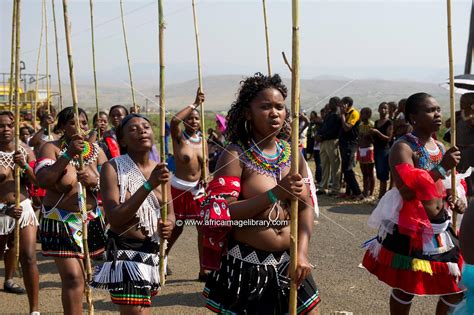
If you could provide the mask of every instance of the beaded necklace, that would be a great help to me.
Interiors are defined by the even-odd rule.
[[[275,142],[276,147],[276,151],[274,154],[270,155],[267,154],[262,151],[258,146],[252,138],[251,141],[254,148],[256,148],[259,154],[269,161],[276,161],[280,155],[283,149],[282,148],[278,142]]]
[[[418,137],[412,133],[404,135],[401,139],[403,139],[409,143],[416,156],[418,160],[418,167],[429,171],[439,164],[441,162],[444,153],[442,148],[439,144],[435,142],[438,148],[437,150],[428,150],[425,145],[421,143]]]
[[[244,153],[243,157],[244,156],[248,163],[245,163],[248,167],[257,172],[264,175],[270,176],[274,178],[281,177],[281,169],[287,167],[291,162],[291,148],[288,142],[282,140],[276,139],[277,147],[277,154],[276,158],[269,158],[261,154],[261,152],[256,145],[244,146],[240,141],[238,144]]]
[[[202,139],[202,138],[199,132],[196,132],[196,136],[191,136],[185,131],[187,130],[183,130],[183,136],[184,136],[186,140],[185,141],[186,144],[190,144],[191,141],[194,144],[200,144]]]
[[[99,153],[99,148],[97,144],[95,143],[91,143],[87,141],[84,141],[84,149],[82,153],[81,154],[83,157],[83,166],[87,166],[91,164],[97,160]],[[68,148],[68,144],[64,138],[60,140],[60,149],[59,156],[60,156],[64,155]],[[76,156],[72,158],[69,163],[77,168],[79,168],[80,165],[79,160]]]

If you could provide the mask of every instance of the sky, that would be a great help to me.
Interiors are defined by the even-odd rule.
[[[448,76],[447,24],[446,1],[410,1],[388,0],[370,1],[348,0],[344,1],[332,0],[309,1],[301,0],[300,26],[301,40],[301,78],[310,78],[329,75],[358,78],[404,79],[435,82]],[[258,71],[266,72],[266,58],[262,6],[262,1],[196,0],[200,35],[203,75],[238,74],[251,74]],[[123,0],[130,56],[135,81],[150,81],[151,86],[158,77],[158,41],[157,0]],[[197,77],[196,54],[191,0],[164,0],[165,32],[165,61],[168,81],[177,82]],[[98,80],[105,84],[128,79],[126,59],[120,15],[120,0],[94,0],[95,43]],[[72,26],[73,59],[79,83],[92,84],[92,63],[89,0],[69,0],[69,13]],[[283,50],[291,59],[291,1],[267,0],[268,23],[273,71],[290,76],[281,56]],[[26,72],[35,73],[41,25],[41,0],[22,0],[21,59],[26,63]],[[453,49],[457,73],[462,72],[466,53],[471,1],[453,0]],[[1,29],[0,72],[9,72],[12,0],[0,0],[0,25]],[[59,42],[61,74],[67,83],[67,60],[61,0],[55,0]],[[51,0],[46,0],[49,49],[49,72],[56,77],[56,62],[51,4]],[[40,71],[45,73],[45,45],[43,44]]]

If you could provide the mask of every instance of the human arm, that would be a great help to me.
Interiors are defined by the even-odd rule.
[[[33,151],[29,148],[25,146],[22,146],[25,151],[27,155],[25,156],[24,157],[21,151],[16,151],[14,157],[14,161],[20,168],[23,173],[27,176],[29,180],[32,184],[37,185],[36,175],[35,174],[33,169],[29,166],[29,162],[34,161],[35,157]]]
[[[348,118],[346,120],[346,117],[344,113],[341,113],[341,118],[343,130],[346,132],[350,131],[354,126],[356,124],[360,117],[360,114],[354,109],[351,111]]]
[[[196,97],[194,103],[185,107],[181,110],[171,119],[170,126],[170,130],[171,136],[175,139],[180,139],[181,135],[180,123],[194,110],[201,104],[205,101],[204,93],[202,93],[198,88],[196,95]]]
[[[403,164],[407,164],[414,167],[414,160],[413,151],[407,143],[401,141],[396,143],[395,143],[390,152],[389,160],[391,171],[395,184],[404,200],[409,201],[413,200],[416,196],[416,192],[405,185],[403,180],[396,169],[397,166]],[[440,163],[443,165],[450,165],[456,163],[456,159],[455,158],[456,154],[447,152]],[[428,206],[424,207],[429,218],[435,218],[439,215],[439,211],[438,207]],[[432,169],[429,173],[434,182],[435,182],[442,178],[442,176],[437,168]],[[424,201],[425,206],[427,201]]]
[[[42,146],[39,156],[38,160],[46,159],[54,161],[54,164],[50,165],[49,167],[40,169],[36,174],[38,184],[41,188],[45,188],[47,189],[55,186],[64,174],[64,172],[70,161],[73,157],[79,154],[83,151],[84,147],[83,141],[81,136],[75,135],[72,139],[65,154],[57,158],[56,155],[57,147],[52,143],[47,143]]]
[[[41,145],[44,141],[42,138],[48,130],[48,126],[52,126],[54,123],[54,119],[52,115],[48,114],[49,115],[45,115],[41,121],[40,126],[41,127],[32,137],[29,141],[28,145],[32,147],[36,147]]]
[[[88,141],[92,143],[96,143],[97,141],[98,135],[98,131],[95,126],[94,128],[91,129],[88,135],[87,140]]]
[[[301,175],[298,174],[293,176],[288,175],[283,178],[278,185],[269,190],[244,200],[238,200],[233,197],[228,199],[229,207],[232,219],[240,220],[245,219],[252,218],[264,211],[273,203],[270,197],[271,193],[279,200],[287,200],[291,198],[299,198],[304,189],[304,186]],[[221,176],[228,176],[243,178],[243,166],[239,159],[239,151],[228,149],[223,151],[216,166],[217,171],[214,175],[215,179]]]
[[[168,199],[167,208],[167,220],[165,223],[160,217],[159,221],[160,237],[163,239],[167,239],[171,238],[172,231],[175,225],[175,220],[176,222],[174,211],[172,199],[171,188],[170,182],[166,182],[167,190],[166,188],[167,194],[167,201]],[[162,202],[162,200],[160,200],[160,205]]]
[[[452,192],[451,190],[447,190],[447,196],[446,200],[450,209],[455,212],[463,215],[467,207],[467,205],[463,199],[464,198],[456,198],[454,202],[453,201],[453,197]]]
[[[300,120],[300,131],[303,131],[309,124],[309,120],[308,115],[307,117],[305,113],[301,113],[299,116]]]
[[[305,191],[299,199],[298,208],[298,232],[297,265],[295,277],[298,287],[310,274],[313,268],[313,267],[308,258],[308,250],[311,236],[313,231],[314,221],[314,214],[311,197],[310,196],[310,191],[309,187],[306,187]],[[308,177],[306,163],[302,155],[300,157],[300,169],[299,171],[302,177],[306,178]]]
[[[98,155],[96,163],[87,167],[82,170],[77,170],[78,181],[82,183],[84,186],[96,191],[100,188],[100,170],[102,166],[107,160],[105,154],[101,148],[96,144],[91,143],[91,145],[96,147],[98,151]]]
[[[112,164],[114,162],[108,162],[103,165],[100,176],[101,176],[101,193],[103,200],[104,209],[109,222],[111,226],[119,228],[126,226],[135,216],[137,211],[149,194],[150,192],[143,186],[138,189],[133,195],[122,203],[120,203],[120,194],[116,170]],[[161,184],[169,181],[170,175],[165,163],[159,163],[152,172],[147,182],[151,185],[152,191]]]
[[[377,137],[383,141],[388,142],[390,142],[393,136],[393,124],[389,123],[391,124],[387,127],[387,132],[388,133],[384,134],[377,129],[376,128],[372,128],[370,131],[372,136]]]
[[[102,148],[99,147],[99,153],[97,161],[97,168],[99,171],[100,172],[101,167],[108,161],[107,157],[105,153]]]

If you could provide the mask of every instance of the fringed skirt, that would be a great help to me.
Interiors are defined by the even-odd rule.
[[[367,249],[363,261],[363,265],[366,269],[392,288],[401,290],[408,294],[419,295],[448,295],[462,292],[458,285],[461,274],[462,258],[457,245],[458,241],[449,224],[450,217],[446,213],[443,218],[432,222],[434,234],[430,242],[424,242],[422,251],[410,249],[410,237],[399,233],[397,224],[390,228],[390,232],[382,225],[379,230],[378,236],[366,242],[363,247]]]
[[[82,226],[83,218],[81,212],[71,212],[55,208],[45,207],[43,210],[43,216],[40,223],[40,238],[42,246],[42,254],[46,256],[68,258],[76,258],[83,259]],[[99,208],[87,212],[88,230],[88,246],[90,257],[94,258],[103,254],[106,240],[105,233],[105,225],[102,214]]]
[[[228,253],[222,257],[220,269],[211,272],[205,286],[203,294],[207,299],[206,307],[215,313],[230,314],[234,313],[243,314],[283,314],[288,312],[289,306],[289,279],[287,275],[290,258],[286,251],[278,252],[269,252],[258,250],[234,240],[230,240]],[[297,310],[298,314],[305,314],[315,308],[320,301],[319,292],[313,279],[311,275],[304,280],[298,291],[298,301]]]
[[[106,258],[106,262],[101,266],[96,267],[94,272],[93,279],[89,286],[98,289],[108,290],[110,292],[112,303],[122,305],[133,305],[147,307],[151,306],[151,298],[156,295],[160,287],[159,260],[159,244],[152,242],[150,238],[144,240],[130,239],[124,238],[109,230],[108,235]]]
[[[19,204],[22,208],[22,212],[19,223],[20,224],[20,228],[24,228],[30,225],[33,226],[38,226],[39,224],[34,210],[30,199],[25,199]],[[15,219],[11,217],[4,214],[0,214],[0,235],[8,235],[12,233],[15,227]],[[0,204],[0,209],[8,205]]]

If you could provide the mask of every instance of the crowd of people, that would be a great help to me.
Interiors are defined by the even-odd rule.
[[[300,134],[301,144],[307,160],[314,159],[316,166],[315,178],[318,186],[318,194],[356,200],[374,201],[379,200],[392,185],[390,180],[389,153],[391,146],[402,136],[413,130],[405,118],[404,111],[406,99],[402,99],[398,103],[392,102],[382,102],[378,107],[378,119],[374,119],[371,107],[355,108],[353,99],[347,96],[342,98],[332,97],[326,105],[318,112],[312,110],[308,118],[304,110],[300,116]],[[358,180],[354,169],[358,162],[363,180]],[[378,196],[374,196],[375,184],[375,177],[379,180]],[[341,190],[345,187],[345,191]]]
[[[20,221],[20,261],[31,314],[39,315],[39,276],[36,261],[37,233],[41,244],[42,255],[52,257],[61,278],[61,299],[64,313],[82,314],[85,286],[108,290],[113,303],[118,305],[122,314],[150,314],[151,299],[161,287],[159,249],[165,239],[168,243],[165,260],[167,275],[171,277],[173,262],[167,258],[184,229],[176,220],[220,220],[220,224],[197,225],[198,279],[205,283],[203,294],[207,300],[206,307],[215,313],[282,314],[288,311],[290,286],[290,228],[290,201],[298,199],[298,251],[296,271],[291,277],[298,284],[298,314],[317,314],[321,298],[311,272],[314,268],[308,258],[318,193],[355,200],[380,200],[368,223],[379,230],[378,235],[364,244],[367,251],[363,261],[365,268],[393,288],[389,302],[391,314],[408,314],[414,295],[441,295],[436,314],[445,314],[457,306],[459,314],[473,314],[474,293],[459,286],[464,261],[465,287],[472,289],[474,219],[465,196],[472,192],[472,184],[460,179],[455,199],[449,178],[452,167],[463,166],[462,173],[472,164],[464,152],[474,147],[472,139],[448,150],[434,136],[442,124],[440,107],[433,97],[420,92],[398,102],[383,102],[378,107],[379,119],[373,121],[370,107],[357,109],[351,97],[332,97],[320,112],[300,113],[301,152],[292,155],[290,147],[291,124],[286,103],[287,89],[278,75],[268,76],[258,73],[243,80],[226,117],[216,114],[216,128],[207,130],[208,140],[202,138],[199,107],[206,99],[199,89],[193,103],[176,112],[166,130],[172,144],[173,173],[166,160],[161,162],[150,118],[117,104],[94,115],[91,130],[87,113],[80,108],[78,118],[72,106],[58,112],[39,112],[40,128],[21,127],[21,150],[14,152],[14,118],[11,112],[0,112],[0,253],[5,261],[5,291],[24,294],[25,290],[13,281],[15,266],[14,220]],[[83,224],[85,220],[88,231],[87,247],[96,267],[91,282],[85,282]],[[465,115],[474,102],[474,94],[465,94],[461,100],[460,124],[474,129],[474,119]],[[21,205],[15,206],[14,167],[21,168]],[[464,214],[460,245],[451,222],[454,213]],[[297,174],[290,174],[291,159],[300,159]],[[164,201],[168,199],[166,220],[162,220],[160,211]],[[314,179],[307,161],[314,158],[316,166]],[[375,180],[374,169],[380,184],[378,196],[374,196]],[[364,180],[358,179],[354,170],[357,160]],[[87,216],[80,212],[81,205],[87,207]],[[204,178],[204,168],[210,169],[209,176]],[[242,224],[251,220],[257,224]]]

